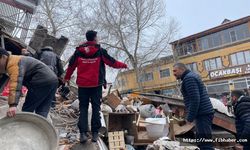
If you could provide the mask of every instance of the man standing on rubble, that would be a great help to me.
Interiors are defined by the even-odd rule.
[[[8,74],[10,79],[9,83],[10,83],[9,87],[10,91],[8,99],[9,108],[7,112],[7,116],[14,117],[16,113],[17,109],[18,102],[21,95],[21,91],[22,85],[26,86],[28,88],[28,92],[24,103],[22,109],[22,111],[30,112],[34,112],[44,117],[47,117],[50,108],[51,102],[55,94],[57,87],[58,82],[56,76],[50,68],[43,63],[31,57],[19,56],[11,55],[4,49],[0,47],[0,74]]]
[[[177,80],[181,80],[182,81],[181,86],[181,90],[184,100],[185,105],[187,112],[187,123],[190,124],[194,122],[195,122],[196,130],[196,138],[197,140],[206,139],[212,139],[212,123],[214,115],[214,110],[205,87],[200,77],[196,74],[187,69],[187,67],[182,63],[176,63],[173,67],[173,73]],[[214,148],[213,149],[212,143],[204,142],[199,142],[201,143],[197,143],[199,148],[202,150],[213,150]]]
[[[92,107],[91,129],[92,133],[92,142],[96,142],[98,138],[98,131],[101,126],[100,115],[100,109],[102,94],[102,86],[105,86],[105,64],[110,66],[114,68],[127,68],[127,65],[123,63],[116,60],[109,55],[106,50],[102,48],[98,43],[97,38],[97,32],[92,30],[86,32],[86,36],[87,42],[77,47],[72,57],[70,58],[69,65],[66,72],[65,78],[65,82],[69,81],[71,76],[77,66],[77,78],[76,82],[78,86],[78,95],[80,104],[80,116],[79,120],[78,125],[80,132],[80,142],[83,143],[87,141],[88,123],[88,111],[89,101],[91,101]]]
[[[231,97],[232,103],[234,107],[235,122],[237,134],[237,138],[238,142],[244,146],[244,150],[249,150],[250,148],[250,97],[247,96],[246,97],[244,92],[239,90],[235,90],[231,92]],[[248,141],[243,141],[246,140]]]

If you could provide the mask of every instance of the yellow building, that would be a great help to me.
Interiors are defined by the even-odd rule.
[[[184,38],[178,40],[171,43],[173,49],[174,59],[167,61],[160,61],[142,68],[144,69],[142,84],[146,91],[152,92],[156,91],[165,94],[173,94],[176,89],[176,81],[172,73],[172,67],[175,62],[181,62],[186,64],[189,69],[199,74],[202,78],[207,87],[207,89],[210,95],[220,95],[228,92],[233,89],[246,89],[250,87],[250,16],[248,16],[234,21],[230,21],[225,19],[221,25]],[[118,74],[116,83],[122,92],[131,91],[136,91],[138,88],[133,70],[132,70]]]

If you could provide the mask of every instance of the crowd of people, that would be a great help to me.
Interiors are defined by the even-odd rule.
[[[26,86],[28,90],[25,101],[21,111],[34,112],[44,117],[48,115],[50,108],[55,106],[55,95],[57,88],[61,85],[69,84],[70,78],[77,67],[77,78],[76,83],[78,86],[78,92],[80,115],[78,125],[80,132],[80,142],[85,143],[88,139],[87,132],[89,132],[88,125],[88,111],[89,103],[92,103],[92,114],[91,125],[92,141],[96,143],[98,136],[98,131],[101,127],[100,116],[100,108],[102,96],[102,88],[107,86],[105,76],[106,72],[105,65],[115,68],[127,68],[126,64],[116,60],[107,53],[107,51],[98,44],[98,39],[96,31],[91,30],[86,32],[86,42],[82,43],[76,48],[74,53],[71,57],[64,78],[63,76],[64,72],[60,58],[53,52],[53,48],[49,46],[42,48],[41,51],[33,55],[25,49],[21,50],[23,55],[18,56],[12,55],[4,49],[0,47],[0,74],[8,74],[9,78],[9,93],[8,100],[9,108],[7,111],[7,116],[12,117],[16,116],[18,102],[21,95],[22,86]],[[187,111],[186,120],[187,124],[195,124],[196,128],[196,139],[212,139],[212,123],[214,116],[214,110],[208,95],[206,88],[199,75],[187,69],[186,65],[182,63],[176,63],[173,67],[173,73],[177,80],[181,80],[181,92],[184,99],[184,103]],[[231,100],[234,110],[237,133],[237,139],[250,139],[250,98],[242,91],[235,90],[231,92]],[[213,142],[199,142],[198,147],[202,150],[213,150]],[[243,142],[245,150],[249,149],[249,142]]]
[[[26,49],[22,49],[22,55],[12,55],[6,50],[0,47],[0,74],[8,74],[9,78],[9,93],[8,100],[9,108],[7,111],[7,117],[14,117],[17,112],[17,107],[21,94],[22,86],[27,87],[28,91],[21,111],[30,112],[34,112],[46,118],[51,107],[55,107],[55,94],[59,86],[63,85],[65,91],[69,92],[69,89],[65,90],[64,85],[69,83],[71,76],[77,67],[77,79],[76,83],[78,86],[78,95],[80,103],[80,116],[78,125],[80,132],[80,142],[84,143],[88,140],[87,133],[89,131],[88,126],[88,113],[89,101],[92,105],[92,118],[91,123],[92,141],[96,142],[98,138],[98,131],[101,126],[100,117],[100,108],[102,96],[102,86],[106,87],[106,84],[105,73],[106,75],[105,64],[114,68],[127,68],[127,65],[116,60],[108,54],[106,50],[101,47],[98,43],[97,32],[92,30],[86,32],[86,37],[87,41],[77,47],[73,55],[71,56],[68,67],[66,70],[66,74],[63,79],[64,70],[59,56],[54,52],[52,47],[48,46],[44,47],[38,52],[33,55]]]

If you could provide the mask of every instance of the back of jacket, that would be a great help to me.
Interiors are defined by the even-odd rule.
[[[57,56],[54,52],[50,51],[42,51],[40,55],[39,60],[46,64],[55,74],[58,74],[57,65]]]
[[[24,85],[30,89],[36,87],[41,87],[47,85],[53,84],[57,84],[57,78],[56,76],[50,68],[43,63],[31,57],[21,56],[10,55],[8,59],[7,67],[6,67],[8,75],[9,75],[10,79],[10,89],[9,104],[12,105],[17,105],[20,96],[20,92],[22,87],[22,85]]]
[[[77,69],[77,78],[76,82],[79,87],[95,87],[106,84],[105,83],[105,64],[106,64],[114,68],[125,68],[128,66],[127,65],[123,63],[116,60],[109,55],[108,54],[106,50],[101,48],[100,45],[96,44],[96,42],[90,41],[92,42],[89,41],[77,47],[75,52],[71,58],[69,62],[69,65],[66,72],[65,79],[69,80],[71,76],[75,69],[76,67]]]
[[[250,97],[246,96],[241,96],[237,102],[234,107],[235,121],[236,129],[237,133],[237,137],[240,138],[250,138]]]

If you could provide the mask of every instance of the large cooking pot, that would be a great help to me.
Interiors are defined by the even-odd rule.
[[[58,145],[58,137],[54,127],[43,117],[33,113],[23,112],[21,112],[16,114],[16,116],[11,118],[7,117],[0,119],[0,149],[3,150],[56,150]]]

